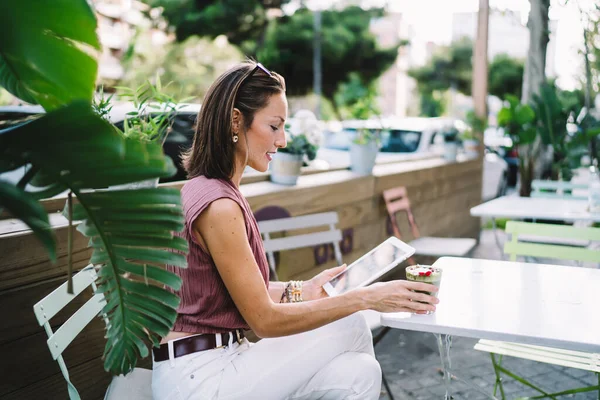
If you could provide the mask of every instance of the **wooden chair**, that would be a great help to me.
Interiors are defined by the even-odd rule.
[[[325,244],[329,244],[333,245],[336,261],[338,265],[343,265],[342,256],[339,243],[342,239],[342,232],[334,226],[338,223],[338,216],[336,212],[327,212],[302,216],[276,219],[262,221],[258,223],[263,239],[264,247],[267,254],[271,271],[276,271],[276,266],[274,252],[314,246]],[[271,238],[271,234],[278,232],[295,230],[307,228],[313,228],[326,225],[330,229],[326,231],[288,236],[281,238]],[[379,313],[371,310],[361,312],[365,318],[369,327],[373,331],[381,327]],[[375,347],[388,331],[390,327],[384,327],[378,334],[374,336],[373,344]],[[382,379],[387,392],[390,399],[395,400],[386,378],[382,371]]]
[[[554,398],[555,396],[580,393],[597,390],[600,398],[600,353],[589,353],[546,347],[487,340],[480,340],[475,346],[476,350],[485,351],[490,353],[496,376],[496,382],[494,388],[494,397],[499,387],[502,399],[506,398],[502,384],[501,373],[511,377],[541,393],[542,397]],[[504,249],[505,253],[510,255],[511,261],[517,261],[517,256],[532,257],[541,257],[565,260],[600,262],[600,251],[596,250],[562,245],[523,242],[519,241],[521,235],[534,235],[542,237],[572,239],[594,241],[600,241],[600,228],[591,228],[509,221],[506,226],[506,232],[512,235],[511,240],[505,243]],[[502,356],[510,356],[567,367],[585,370],[595,373],[598,378],[598,385],[562,391],[557,393],[549,393],[540,388],[502,366]],[[494,355],[499,355],[498,361]]]
[[[448,256],[464,257],[470,253],[476,244],[476,240],[471,238],[452,238],[430,237],[421,237],[418,227],[411,209],[406,188],[401,186],[383,191],[383,195],[389,217],[391,221],[392,228],[395,236],[402,240],[402,236],[399,229],[396,216],[398,212],[405,211],[414,240],[408,243],[416,249],[415,255],[431,256],[435,257]],[[409,259],[410,263],[414,263],[413,259]]]
[[[73,277],[73,294],[68,294],[66,282],[33,306],[33,310],[39,324],[43,326],[48,336],[47,344],[53,359],[57,360],[60,369],[67,383],[68,392],[70,400],[81,400],[80,396],[74,385],[71,383],[67,367],[61,355],[76,337],[95,317],[99,315],[106,304],[103,294],[96,293],[65,322],[54,332],[49,321],[74,299],[78,295],[90,287],[95,293],[97,288],[95,284],[96,272],[93,265],[89,265]],[[136,368],[126,376],[114,377],[105,395],[105,400],[127,399],[132,400],[152,400],[151,385],[152,370]]]
[[[580,193],[588,190],[588,185],[561,181],[539,180],[532,180],[532,188],[531,197],[554,198],[581,200],[587,200],[587,195]]]

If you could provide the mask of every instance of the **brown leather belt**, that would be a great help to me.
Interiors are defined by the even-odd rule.
[[[175,358],[193,353],[227,346],[229,342],[230,335],[232,335],[234,341],[240,343],[244,336],[243,330],[237,330],[220,334],[204,334],[191,336],[173,341],[173,352]],[[164,343],[157,348],[155,347],[152,349],[155,362],[164,361],[169,359],[168,343]],[[217,345],[217,336],[221,335],[221,344]]]

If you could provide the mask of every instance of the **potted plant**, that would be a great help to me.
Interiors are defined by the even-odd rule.
[[[448,128],[450,129],[445,129],[443,133],[444,141],[444,158],[448,161],[456,161],[459,144],[459,131],[454,127]]]
[[[176,99],[162,92],[162,85],[159,76],[156,76],[156,84],[147,81],[135,89],[126,87],[117,87],[119,98],[128,101],[131,106],[131,110],[127,112],[123,122],[122,130],[116,126],[117,131],[126,138],[141,142],[158,144],[162,147],[170,131],[178,110],[182,107]],[[139,188],[158,187],[159,177],[146,180],[119,185],[110,186],[110,190],[135,189]],[[101,91],[99,101],[93,104],[96,111],[107,119],[110,114],[112,95],[105,100]]]
[[[301,173],[301,168],[306,161],[311,161],[315,159],[317,150],[319,146],[321,134],[316,117],[309,110],[302,110],[297,113],[294,118],[292,124],[286,124],[286,138],[287,144],[285,148],[279,149],[270,166],[270,178],[272,182],[287,185],[295,185]]]
[[[358,130],[355,138],[354,138],[350,147],[350,152],[351,170],[359,174],[366,175],[371,174],[375,164],[376,158],[380,145],[380,135],[378,130],[364,128]]]

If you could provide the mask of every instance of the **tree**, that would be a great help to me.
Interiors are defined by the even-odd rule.
[[[178,42],[195,35],[213,38],[223,34],[244,53],[259,60],[269,68],[281,74],[288,79],[287,92],[293,96],[306,95],[313,90],[313,49],[314,31],[313,24],[314,14],[306,8],[300,8],[294,14],[268,19],[267,14],[269,8],[278,9],[290,0],[228,0],[199,2],[194,0],[144,0],[153,7],[163,7],[163,16],[176,32]],[[394,63],[398,55],[398,45],[387,49],[378,48],[376,37],[369,31],[371,19],[384,15],[382,9],[365,10],[354,6],[341,10],[328,10],[322,12],[322,91],[323,96],[332,102],[339,84],[347,80],[351,72],[358,72],[362,81],[368,86]]]
[[[408,74],[417,81],[417,88],[421,96],[421,110],[423,115],[430,116],[438,116],[437,112],[441,108],[437,99],[441,98],[440,92],[453,88],[466,95],[471,95],[471,89],[473,73],[472,59],[473,55],[473,42],[466,37],[447,46],[443,47],[437,51],[426,65],[409,70]],[[489,65],[488,82],[488,90],[490,94],[503,98],[508,94],[517,96],[521,94],[523,70],[523,62],[506,54],[498,54]]]
[[[261,46],[263,35],[268,24],[268,9],[280,10],[282,6],[291,0],[150,0],[142,0],[152,7],[161,7],[163,16],[174,30],[178,41],[182,41],[193,35],[215,39],[218,35],[225,35],[230,42],[241,49],[245,54],[254,55]]]
[[[359,73],[351,73],[348,81],[340,84],[334,98],[338,110],[342,119],[368,119],[381,113],[377,105],[377,89],[374,82],[367,86],[362,82]]]
[[[439,90],[444,91],[452,87],[462,93],[471,95],[473,43],[469,38],[462,38],[461,40],[453,42],[450,46],[441,48],[434,54],[427,64],[421,67],[412,69],[408,71],[409,76],[416,80],[420,92],[432,91]]]
[[[402,44],[386,49],[379,48],[375,36],[369,32],[370,21],[383,13],[380,9],[363,10],[359,7],[349,7],[343,10],[330,10],[322,12],[322,56],[323,74],[322,95],[332,101],[340,83],[347,81],[352,72],[358,73],[363,84],[368,86],[394,63],[398,55],[398,47]],[[304,95],[312,91],[313,83],[313,14],[309,9],[298,9],[295,13],[271,22],[265,36],[264,46],[257,54],[259,60],[288,79],[287,93],[293,96]]]
[[[489,67],[489,85],[488,87],[489,93],[502,99],[506,97],[506,95],[513,95],[520,98],[521,96],[523,82],[524,62],[520,60],[511,57],[506,54],[497,54],[494,58]]]
[[[191,37],[182,42],[169,43],[157,48],[147,39],[149,35],[139,35],[139,39],[132,43],[126,57],[121,61],[125,72],[119,83],[119,86],[138,87],[148,80],[158,75],[166,85],[163,89],[164,93],[179,98],[195,98],[201,100],[211,83],[234,62],[241,61],[243,57],[237,48],[229,44],[224,40],[210,40],[205,38]]]

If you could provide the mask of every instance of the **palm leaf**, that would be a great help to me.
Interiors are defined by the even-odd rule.
[[[91,100],[95,85],[97,70],[97,61],[94,54],[101,48],[96,33],[97,24],[95,16],[86,0],[1,0],[0,5],[0,85],[19,98],[32,104],[40,104],[47,110],[54,109],[78,99]]]
[[[90,245],[93,249],[91,261],[98,265],[98,290],[104,294],[107,304],[103,310],[108,319],[105,352],[105,369],[115,374],[126,373],[134,368],[138,358],[149,356],[148,346],[158,343],[159,339],[168,333],[175,320],[179,298],[164,288],[179,289],[181,281],[178,276],[161,268],[165,264],[185,267],[187,243],[172,233],[183,228],[182,208],[179,190],[169,188],[154,188],[134,190],[106,190],[108,186],[172,175],[176,170],[170,159],[164,156],[159,144],[139,142],[124,138],[107,122],[95,115],[89,104],[76,102],[69,106],[58,109],[38,119],[7,132],[0,132],[0,154],[16,154],[21,163],[27,163],[44,173],[44,181],[52,188],[68,188],[77,196],[78,204],[64,210],[64,214],[81,221],[77,229],[90,238]],[[47,216],[39,204],[25,193],[15,192],[15,186],[1,185],[0,200],[12,212],[19,211],[14,204],[17,200],[24,202],[16,205],[24,209],[24,220],[34,227],[33,216],[47,224]],[[13,194],[8,198],[5,192]]]

